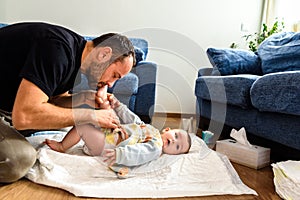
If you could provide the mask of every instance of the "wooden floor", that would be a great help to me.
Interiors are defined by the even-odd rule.
[[[259,170],[255,170],[244,166],[233,163],[233,165],[239,175],[241,179],[246,185],[255,190],[258,194],[258,196],[250,195],[239,195],[235,196],[231,195],[213,196],[197,197],[193,197],[175,198],[173,199],[192,200],[194,199],[213,200],[278,200],[282,199],[276,194],[275,189],[273,182],[273,175],[272,168],[269,166]],[[14,183],[5,185],[0,185],[0,200],[34,200],[36,199],[67,200],[84,199],[93,200],[96,198],[82,198],[76,197],[72,194],[60,189],[41,185],[32,182],[24,178]],[[175,117],[155,116],[152,124],[158,128],[168,127],[177,128],[180,126],[180,118]]]

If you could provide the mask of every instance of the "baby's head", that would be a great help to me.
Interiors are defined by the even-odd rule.
[[[168,154],[174,155],[188,153],[191,146],[191,138],[189,134],[184,130],[180,129],[176,129],[166,128],[163,131],[162,129],[161,138],[162,136],[163,145],[162,149],[163,153]]]

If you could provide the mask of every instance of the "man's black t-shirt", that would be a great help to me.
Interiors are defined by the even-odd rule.
[[[49,97],[61,94],[67,92],[74,86],[76,78],[80,69],[82,52],[86,43],[83,37],[70,30],[59,26],[42,23],[18,23],[0,29],[0,109],[8,111],[12,111],[13,106],[19,84],[23,78],[35,84]]]

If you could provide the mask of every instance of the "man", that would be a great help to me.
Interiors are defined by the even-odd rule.
[[[42,23],[18,23],[0,29],[0,113],[1,119],[0,124],[6,128],[0,131],[0,182],[13,182],[24,176],[28,170],[35,162],[35,151],[22,135],[26,136],[33,130],[58,129],[65,127],[88,123],[107,128],[116,128],[119,123],[117,116],[110,110],[103,110],[99,109],[102,102],[97,96],[96,90],[85,91],[71,95],[69,91],[80,82],[81,73],[87,76],[91,88],[101,87],[105,85],[112,86],[116,80],[120,79],[130,71],[135,61],[134,48],[128,38],[119,34],[110,33],[101,36],[91,41],[87,41],[81,36],[63,27]],[[96,109],[82,107],[84,104]]]

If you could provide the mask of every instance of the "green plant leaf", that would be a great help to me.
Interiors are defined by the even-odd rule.
[[[283,31],[284,27],[284,22],[277,19],[276,20],[270,29],[268,27],[264,22],[262,25],[262,29],[260,33],[257,33],[246,35],[243,36],[248,44],[249,51],[250,50],[254,52],[257,51],[258,47],[265,39],[274,34]]]

